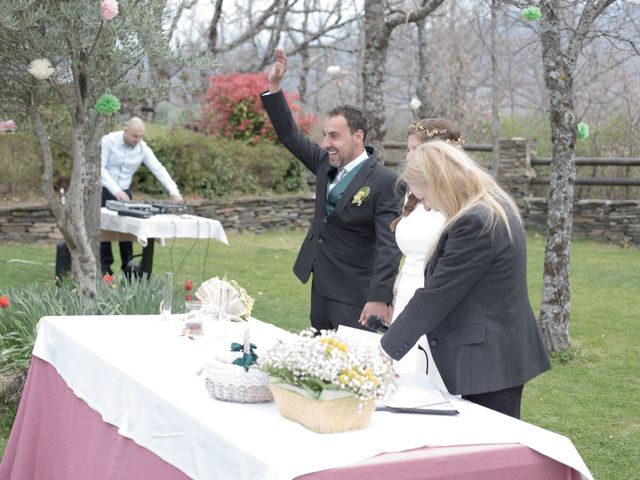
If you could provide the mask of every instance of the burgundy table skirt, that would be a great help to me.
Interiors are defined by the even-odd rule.
[[[114,426],[103,422],[99,414],[74,395],[54,367],[34,356],[12,431],[0,467],[0,480],[188,480],[186,475],[151,452],[119,434]],[[354,465],[303,475],[299,480],[368,480],[400,478],[404,480],[468,480],[579,480],[581,475],[569,467],[518,444],[422,448],[407,452],[384,454]]]

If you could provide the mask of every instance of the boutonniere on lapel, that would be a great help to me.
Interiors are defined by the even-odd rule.
[[[358,206],[361,206],[364,201],[368,198],[370,192],[370,188],[367,186],[363,186],[365,187],[360,188],[353,197],[352,202],[352,204],[354,204]]]

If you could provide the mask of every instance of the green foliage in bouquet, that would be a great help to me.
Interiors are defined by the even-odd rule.
[[[24,288],[12,288],[2,294],[9,299],[8,307],[0,309],[0,371],[8,373],[24,371],[28,368],[36,335],[36,323],[45,316],[86,315],[120,315],[157,314],[162,296],[162,280],[153,276],[149,280],[129,282],[118,276],[106,277],[100,284],[96,297],[88,299],[80,295],[75,287],[70,283],[64,283],[59,287],[54,284],[36,285]]]
[[[324,331],[319,335],[312,329],[302,331],[299,335],[280,340],[263,355],[259,363],[260,368],[268,374],[272,383],[283,384],[295,387],[310,398],[319,399],[327,392],[346,392],[358,397],[364,403],[371,399],[382,398],[393,392],[395,388],[395,376],[392,365],[383,358],[378,349],[370,345],[340,339],[336,332]]]

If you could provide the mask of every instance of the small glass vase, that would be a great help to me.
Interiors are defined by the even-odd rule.
[[[170,272],[165,272],[164,277],[163,294],[161,304],[161,316],[162,320],[169,320],[171,316],[172,312],[173,285],[173,274]]]

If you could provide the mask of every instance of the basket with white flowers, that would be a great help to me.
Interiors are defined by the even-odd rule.
[[[270,387],[281,414],[316,432],[324,433],[344,431],[366,427],[375,408],[376,400],[387,396],[395,391],[395,376],[392,365],[380,353],[379,349],[369,344],[342,340],[336,332],[328,331],[317,332],[310,328],[295,336],[279,341],[263,355],[259,364],[261,369],[269,375]]]

